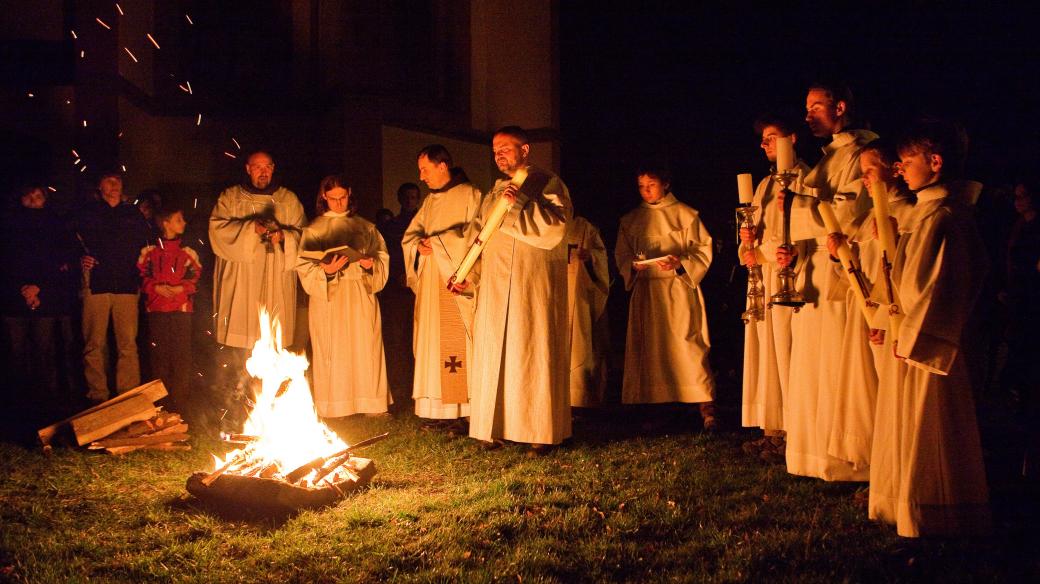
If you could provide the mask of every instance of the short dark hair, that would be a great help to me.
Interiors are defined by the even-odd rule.
[[[637,170],[636,177],[645,176],[655,178],[662,183],[666,185],[671,185],[672,176],[670,170],[666,165],[658,163],[647,163],[639,166]]]
[[[912,124],[903,134],[897,144],[897,150],[900,154],[919,151],[927,156],[934,154],[940,155],[943,159],[943,165],[939,174],[942,179],[958,178],[963,172],[969,143],[967,133],[959,123],[937,118],[923,118]]]
[[[170,205],[158,208],[153,211],[153,218],[157,225],[161,227],[162,223],[170,219],[174,214],[181,213],[185,213],[182,207],[178,205]]]
[[[421,194],[421,189],[416,183],[407,182],[400,185],[397,190],[396,196],[399,203],[403,205],[403,200],[405,195],[407,191],[411,190],[415,190]]]
[[[431,144],[421,149],[417,155],[417,159],[425,156],[429,161],[436,165],[442,163],[446,164],[449,169],[453,167],[453,161],[451,155],[445,147],[439,144]]]
[[[899,161],[899,154],[895,142],[891,140],[883,138],[877,138],[863,146],[860,150],[860,154],[870,151],[876,152],[883,163],[889,166],[896,165]]]
[[[529,144],[529,137],[525,130],[518,126],[511,125],[509,126],[503,126],[494,132],[493,137],[500,135],[507,135],[512,137],[519,141],[521,145]]]
[[[787,119],[778,115],[767,113],[757,117],[753,123],[753,127],[756,134],[760,136],[765,129],[769,127],[775,127],[786,136],[796,133],[795,126]]]
[[[329,210],[327,202],[324,198],[325,193],[337,187],[343,188],[350,192],[351,188],[341,174],[335,174],[324,177],[320,184],[315,206],[317,214],[321,215]],[[350,196],[348,202],[347,215],[353,215],[355,210],[355,201],[353,196]]]
[[[124,183],[123,174],[118,171],[108,171],[101,174],[100,175],[97,180],[97,186],[100,187],[100,184],[105,180],[109,178],[114,178],[118,179]]]
[[[809,85],[808,91],[817,90],[823,91],[830,98],[836,102],[843,101],[846,105],[845,113],[844,115],[847,121],[851,123],[855,119],[858,114],[852,90],[848,85],[842,82],[834,80],[819,80]]]

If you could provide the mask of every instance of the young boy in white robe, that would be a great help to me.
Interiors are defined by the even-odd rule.
[[[301,246],[303,252],[328,250],[346,245],[350,248],[319,261],[300,257],[296,267],[304,289],[310,296],[309,321],[313,353],[312,362],[314,403],[319,415],[328,419],[358,414],[385,414],[391,401],[388,390],[379,305],[375,295],[386,284],[389,270],[389,256],[383,239],[372,223],[353,214],[349,202],[351,189],[338,174],[322,179],[316,207],[320,214],[303,231]]]
[[[987,534],[990,528],[988,492],[965,348],[965,328],[982,286],[988,263],[982,241],[975,226],[971,208],[981,189],[980,183],[958,180],[967,143],[963,134],[946,122],[927,121],[912,129],[899,145],[901,173],[918,200],[898,246],[892,274],[905,317],[898,329],[886,333],[883,347],[893,366],[885,366],[879,385],[870,470],[869,517],[896,525],[897,534],[907,537]]]
[[[708,361],[710,344],[704,300],[699,285],[712,262],[712,239],[695,209],[678,201],[670,191],[670,177],[664,169],[648,168],[637,172],[639,191],[643,201],[639,207],[622,217],[615,252],[615,261],[627,289],[631,292],[622,392],[622,404],[648,404],[677,402],[699,404],[704,430],[711,433],[718,430],[714,404],[715,383]]]

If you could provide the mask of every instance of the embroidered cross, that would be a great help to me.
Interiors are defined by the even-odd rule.
[[[456,356],[450,356],[450,360],[444,362],[444,367],[450,369],[450,373],[456,373],[456,369],[461,369],[463,365],[462,361],[458,360]]]

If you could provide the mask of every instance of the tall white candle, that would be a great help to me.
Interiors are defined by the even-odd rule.
[[[754,193],[753,190],[752,175],[747,173],[737,174],[738,193],[740,204],[749,204],[752,202]]]
[[[788,171],[794,167],[795,154],[794,153],[793,140],[791,136],[785,136],[781,137],[777,137],[775,143],[776,153],[777,171],[780,172]]]

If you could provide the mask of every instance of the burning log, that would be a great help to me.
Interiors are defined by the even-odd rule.
[[[345,459],[338,464],[342,464],[349,459],[352,452],[380,441],[389,436],[389,432],[377,436],[363,440],[343,450],[327,456],[314,459],[288,473],[285,478],[289,483],[295,484],[305,477],[313,470],[323,468],[330,460]],[[322,478],[328,474],[328,471],[323,476],[312,481],[316,483]]]

